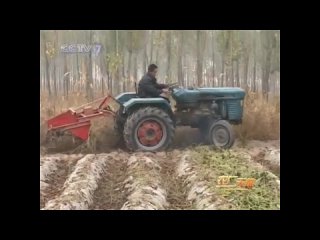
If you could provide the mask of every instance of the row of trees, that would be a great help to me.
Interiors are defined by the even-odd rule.
[[[88,100],[93,99],[97,93],[105,95],[106,89],[115,95],[123,91],[134,91],[134,82],[138,82],[151,62],[159,66],[158,82],[178,82],[182,86],[213,86],[217,87],[224,86],[236,86],[249,89],[256,92],[279,94],[280,66],[280,31],[274,30],[194,30],[141,30],[137,31],[129,30],[105,30],[71,31],[49,30],[40,32],[40,87],[42,91],[47,91],[50,96],[57,96],[62,94],[67,97],[70,92],[78,92],[85,91]],[[70,44],[86,44],[73,46],[73,50],[79,48],[89,51],[67,53],[62,51],[63,46],[70,47]],[[95,44],[102,44],[99,52],[93,52]]]

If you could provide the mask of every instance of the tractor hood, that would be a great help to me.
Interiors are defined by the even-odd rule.
[[[173,92],[172,97],[178,102],[195,102],[201,100],[205,100],[226,99],[235,99],[240,100],[244,99],[245,93],[244,89],[238,88],[228,87],[224,87],[222,88],[202,88],[188,89],[178,88],[173,90]]]

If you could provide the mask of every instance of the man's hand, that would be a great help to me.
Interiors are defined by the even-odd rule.
[[[162,94],[161,92],[160,96],[165,98],[169,98],[169,94],[170,96],[169,92],[170,94],[169,89],[165,88],[163,89],[162,90]]]
[[[163,91],[161,92],[165,93],[169,93],[169,89],[167,88],[165,88],[161,90]]]

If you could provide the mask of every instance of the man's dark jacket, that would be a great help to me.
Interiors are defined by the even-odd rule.
[[[168,85],[164,84],[158,84],[156,78],[147,73],[148,74],[145,74],[141,80],[140,80],[138,88],[138,96],[143,98],[152,97],[160,97],[158,96],[162,93],[162,89],[168,87]]]

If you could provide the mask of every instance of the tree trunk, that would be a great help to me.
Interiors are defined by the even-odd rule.
[[[109,69],[109,61],[107,64],[107,72],[108,82],[107,80],[108,85],[109,86],[107,86],[110,93],[112,94],[113,92],[112,80],[112,76]]]
[[[146,45],[144,45],[143,54],[143,67],[142,68],[143,72],[146,72],[147,68],[147,49]]]
[[[125,70],[125,55],[123,50],[122,57],[122,65],[121,63],[122,67],[122,78],[125,79],[126,79]]]
[[[229,36],[230,48],[229,65],[228,83],[228,86],[233,86],[233,82],[232,84],[233,78],[233,32],[231,31],[229,31]]]
[[[230,78],[231,82],[231,86],[234,87],[235,86],[234,83],[234,61],[231,60],[231,77]]]
[[[50,84],[49,67],[49,63],[47,51],[48,50],[47,47],[46,37],[44,31],[42,34],[44,47],[43,50],[44,48],[45,59],[46,75],[46,83],[47,89],[49,96],[50,98],[51,96],[51,88]]]
[[[275,36],[274,31],[270,31],[264,30],[260,32],[261,34],[261,42],[263,54],[263,62],[261,66],[262,74],[262,88],[263,94],[267,99],[268,101],[269,83],[269,78],[271,67],[271,62],[272,50],[275,45]]]
[[[254,60],[253,73],[253,77],[252,81],[253,85],[253,91],[256,92],[256,55],[254,55]]]
[[[128,83],[132,82],[131,81],[131,74],[132,58],[132,50],[129,51],[128,64],[128,71],[127,69],[128,75],[127,74]],[[123,91],[127,90],[126,89],[125,86],[125,82],[124,84]]]
[[[101,91],[103,97],[105,95],[104,92],[105,86],[104,82],[104,78],[102,76],[101,83],[101,87],[102,93]]]
[[[201,51],[201,47],[204,47],[202,46],[201,45],[201,34],[200,30],[197,30],[197,79],[198,85],[200,88],[203,84],[202,74],[203,66],[202,67],[203,62]]]
[[[54,64],[53,67],[53,76],[54,90],[54,94],[56,98],[57,95],[57,90],[56,75],[56,63],[55,59],[52,60],[54,61],[53,64]]]
[[[255,92],[256,92],[256,57],[257,59],[256,52],[256,38],[254,35],[253,42],[253,70],[252,85],[252,91]]]
[[[42,82],[43,76],[42,78],[43,72],[43,68],[42,64],[43,66],[41,59],[40,60],[40,91],[44,90],[42,88]],[[41,49],[40,51],[42,52]]]
[[[80,82],[81,82],[81,77],[79,63],[79,57],[77,52],[76,57],[77,71],[77,79],[78,77],[77,81]]]
[[[167,63],[166,78],[166,82],[171,82],[171,76],[170,72],[171,66],[171,34],[170,30],[168,30],[167,35]]]
[[[116,48],[116,54],[118,57],[119,53],[119,47],[118,34],[118,30],[115,30],[116,42],[115,40]]]
[[[143,72],[147,72],[148,57],[147,52],[147,44],[144,45],[143,58]]]
[[[68,72],[67,59],[66,55],[64,55],[64,71],[63,75],[64,89],[64,95],[67,99],[68,98],[69,82],[69,76]]]
[[[112,79],[110,71],[110,65],[109,61],[107,61],[105,60],[106,67],[107,83],[107,87],[109,92],[112,93],[113,91],[111,81],[111,77]]]
[[[267,50],[266,57],[265,65],[263,66],[262,73],[262,85],[263,93],[267,98],[267,95],[269,91],[269,79],[271,63],[271,52],[272,52],[271,48]]]
[[[133,43],[133,35],[132,31],[130,31],[128,37],[128,41],[129,45],[128,50],[129,54],[128,59],[128,63],[127,76],[128,84],[130,85],[131,80],[132,68],[131,70],[132,63],[132,59]],[[124,83],[123,86],[123,90],[124,92],[126,88],[125,85],[126,83]]]
[[[215,82],[215,60],[214,47],[215,43],[214,42],[214,31],[212,31],[212,84],[213,88],[215,85],[214,80]]]
[[[221,87],[225,86],[224,85],[225,73],[225,55],[223,52],[222,57],[221,69],[222,67],[221,71],[220,86]]]
[[[54,91],[54,95],[57,96],[57,87],[56,70],[56,56],[58,56],[57,52],[58,50],[58,34],[56,30],[55,31],[55,35],[54,48],[56,52],[53,60],[53,77]]]
[[[156,51],[156,60],[155,64],[160,64],[158,63],[159,55],[160,44],[161,38],[161,33],[162,33],[160,29],[159,34],[159,42],[157,42]]]
[[[178,82],[180,86],[184,86],[183,79],[183,72],[182,59],[183,43],[183,31],[180,31],[179,33],[179,37],[178,54]]]
[[[138,53],[135,53],[134,58],[134,82],[137,82],[138,81],[137,77],[138,79],[137,66],[137,57]],[[132,88],[132,85],[129,87]]]
[[[245,51],[244,62],[244,70],[243,85],[245,86],[243,86],[246,90],[248,86],[247,76],[248,78],[248,72],[249,60],[249,56],[247,48]]]
[[[92,101],[94,97],[93,94],[93,88],[92,71],[92,55],[90,51],[89,56],[89,60],[88,58],[89,64],[86,66],[88,66],[87,75],[87,83],[86,87],[87,93],[87,97],[89,101]],[[89,36],[89,44],[93,44],[92,43],[93,34],[91,30],[90,29]]]
[[[151,30],[151,34],[150,49],[150,63],[149,61],[148,65],[152,63],[153,59],[153,38],[154,32],[155,31]]]
[[[236,62],[236,83],[237,87],[240,87],[239,70],[239,59],[237,59]]]
[[[121,80],[120,82],[121,76],[120,78],[121,74],[121,71],[120,66],[118,66],[115,73],[115,77],[114,79],[118,82],[117,87],[117,93],[118,95],[121,91],[120,88],[120,84]]]
[[[188,70],[189,72],[188,63],[186,57],[186,55],[184,51],[183,50],[182,62],[182,66],[183,82],[183,87],[187,87],[188,85],[188,75],[189,77],[188,73],[189,75]]]

